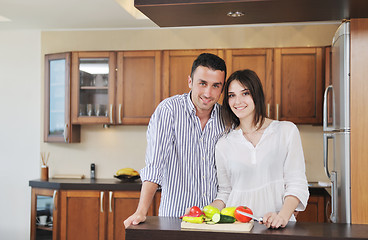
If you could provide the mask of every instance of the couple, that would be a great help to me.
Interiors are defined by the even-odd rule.
[[[244,205],[252,209],[255,216],[263,218],[263,224],[270,228],[285,227],[289,221],[295,221],[294,210],[301,211],[305,209],[309,195],[305,171],[305,165],[299,131],[293,123],[284,121],[277,121],[266,118],[264,96],[261,83],[256,73],[250,70],[235,71],[225,83],[226,67],[224,60],[213,54],[203,53],[194,61],[188,83],[191,90],[189,94],[177,95],[166,99],[160,103],[151,118],[147,132],[146,167],[141,170],[142,186],[140,200],[136,212],[123,222],[125,227],[145,221],[147,213],[158,186],[162,189],[159,216],[169,216],[178,217],[184,215],[187,208],[194,206],[203,207],[210,204],[219,208]],[[224,88],[224,97],[222,108],[217,102]]]

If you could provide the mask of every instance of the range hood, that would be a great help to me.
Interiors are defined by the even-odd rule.
[[[202,26],[215,25],[224,25],[245,24],[268,23],[307,22],[314,21],[339,21],[344,19],[357,18],[368,18],[368,0],[227,0],[160,0],[135,0],[135,7],[139,10],[160,27]],[[235,15],[243,15],[238,17]]]

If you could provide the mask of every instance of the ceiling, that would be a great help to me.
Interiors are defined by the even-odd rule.
[[[131,28],[149,28],[158,26],[150,20],[146,18],[140,19],[145,16],[134,8],[136,12],[128,13],[133,5],[134,0],[43,0],[0,0],[0,30],[27,29],[53,30],[64,29],[108,29]],[[6,21],[8,19],[11,21]]]

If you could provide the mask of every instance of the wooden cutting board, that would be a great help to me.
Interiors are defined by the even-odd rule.
[[[181,228],[182,230],[201,231],[209,231],[230,232],[248,232],[253,228],[254,222],[253,220],[247,223],[243,223],[237,222],[229,224],[225,223],[215,224],[211,224],[201,223],[203,224],[190,223],[183,221],[181,223]]]

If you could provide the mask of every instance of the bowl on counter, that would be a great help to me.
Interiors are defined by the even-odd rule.
[[[124,182],[133,182],[140,178],[140,176],[138,175],[134,176],[128,175],[118,175],[120,176],[114,175],[114,177]]]

